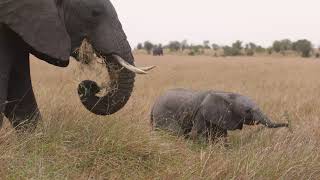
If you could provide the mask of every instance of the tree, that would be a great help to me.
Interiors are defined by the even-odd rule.
[[[284,53],[285,51],[292,50],[293,46],[292,48],[292,42],[288,39],[284,39],[280,41],[274,41],[273,46],[273,50],[278,53],[280,52]]]
[[[210,45],[209,47],[210,41],[209,40],[205,40],[204,42],[203,40],[203,47],[206,49],[210,49]]]
[[[241,50],[243,49],[242,44],[242,42],[238,40],[239,41],[234,42],[231,47],[229,46],[224,46],[223,48],[224,52],[224,56],[237,56],[241,55]]]
[[[176,41],[171,41],[168,45],[169,50],[173,52],[178,51],[181,49],[181,45],[180,42]]]
[[[263,47],[259,45],[258,44],[255,50],[257,53],[261,53],[266,52],[267,49],[266,49]]]
[[[273,51],[274,51],[278,53],[281,51],[281,42],[279,41],[274,41],[272,47]]]
[[[233,47],[236,51],[237,50],[241,51],[243,49],[242,44],[242,42],[238,40],[232,44],[232,49]]]
[[[137,48],[139,50],[143,49],[143,47],[142,43],[138,43]]]
[[[312,44],[311,42],[305,39],[301,39],[303,40],[299,40],[293,43],[293,49],[298,52],[301,53],[302,57],[310,57],[311,53],[313,49]]]
[[[270,56],[273,52],[273,48],[272,47],[268,47],[267,50],[267,51]]]
[[[245,49],[244,47],[245,51],[245,54],[248,56],[253,56],[254,54],[256,45],[253,43],[248,43],[246,44],[245,45]]]
[[[144,49],[148,52],[146,53],[151,54],[151,50],[152,50],[154,46],[151,42],[147,41],[145,42],[144,43]]]
[[[212,49],[216,51],[220,49],[219,45],[213,43],[212,46],[211,44]]]
[[[240,52],[239,49],[232,47],[228,46],[224,46],[223,48],[224,54],[224,56],[237,56],[242,54]]]
[[[193,56],[196,55],[205,53],[202,51],[204,47],[201,45],[192,45],[192,43],[189,47],[189,49],[192,51],[188,52],[190,53],[188,54]]]
[[[181,50],[184,51],[184,50],[189,48],[189,46],[187,40],[183,40],[181,43]]]
[[[282,40],[280,41],[281,45],[281,50],[283,51],[292,50],[292,44],[291,40],[287,39]]]

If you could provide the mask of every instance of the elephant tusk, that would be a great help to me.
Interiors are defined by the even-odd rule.
[[[150,66],[148,67],[143,67],[139,68],[141,67],[138,68],[144,71],[149,71],[157,67],[155,66]]]
[[[124,59],[117,55],[113,55],[113,56],[118,62],[118,63],[127,69],[137,74],[147,74],[147,72],[132,65],[125,61]]]

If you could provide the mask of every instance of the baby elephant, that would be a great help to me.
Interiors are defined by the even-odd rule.
[[[233,93],[214,91],[195,91],[183,89],[173,89],[160,96],[153,106],[151,114],[151,124],[154,129],[162,129],[173,132],[178,135],[184,135],[187,137],[195,138],[199,136],[212,140],[221,137],[227,137],[227,130],[243,129],[243,124],[249,125],[262,124],[269,128],[289,127],[287,123],[274,123],[267,117],[251,99],[245,96]]]

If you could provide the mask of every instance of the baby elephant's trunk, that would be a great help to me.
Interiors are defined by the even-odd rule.
[[[264,113],[259,110],[257,110],[253,112],[253,116],[254,120],[264,125],[269,128],[274,128],[287,127],[290,125],[287,123],[275,123],[270,120]]]

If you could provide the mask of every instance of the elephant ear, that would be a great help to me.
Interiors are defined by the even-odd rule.
[[[240,120],[240,119],[235,117],[234,114],[233,109],[233,105],[228,99],[223,96],[222,96],[215,94],[209,94],[202,102],[200,107],[202,115],[206,121],[207,120],[210,123],[219,127],[225,130],[229,130],[242,129],[243,124]]]
[[[0,3],[0,23],[6,24],[9,28],[18,34],[31,48],[31,53],[49,63],[59,66],[67,66],[69,62],[69,58],[71,49],[70,38],[60,17],[59,16],[57,7],[54,0],[2,0]]]

